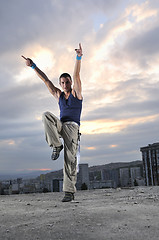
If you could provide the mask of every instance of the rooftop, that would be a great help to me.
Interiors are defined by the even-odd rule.
[[[125,240],[130,239],[137,240],[141,239],[148,240],[157,240],[159,235],[158,220],[159,198],[159,186],[153,187],[139,187],[123,189],[103,189],[80,191],[76,192],[76,202],[62,203],[63,193],[56,193],[11,195],[8,196],[0,195],[0,216],[0,239],[32,240],[36,239],[43,240],[55,239],[74,240],[94,240],[113,240],[120,239]]]

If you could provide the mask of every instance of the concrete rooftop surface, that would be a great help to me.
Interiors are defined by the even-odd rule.
[[[98,189],[94,190],[78,191],[75,196],[75,202],[61,203],[64,193],[44,193],[13,195],[3,196],[5,195],[0,195],[0,239],[7,240],[49,240],[54,239],[58,240],[62,239],[67,240],[117,240],[159,240],[159,187],[139,187],[123,189]]]

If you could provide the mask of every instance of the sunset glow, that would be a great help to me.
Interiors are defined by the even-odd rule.
[[[22,0],[19,5],[16,1],[1,1],[1,27],[0,64],[1,72],[0,79],[1,83],[0,102],[1,106],[0,125],[0,157],[1,171],[13,172],[18,169],[26,171],[51,171],[63,168],[64,151],[62,150],[58,161],[50,161],[52,150],[47,144],[42,121],[42,114],[48,111],[60,118],[59,104],[33,69],[27,66],[21,55],[32,59],[38,67],[56,87],[61,89],[59,82],[59,75],[66,72],[73,76],[76,59],[76,50],[81,42],[83,50],[80,75],[82,86],[83,101],[80,130],[81,134],[81,150],[80,155],[81,163],[87,163],[91,166],[110,162],[125,161],[141,159],[140,147],[159,141],[159,110],[158,106],[159,100],[159,67],[158,32],[159,14],[159,1],[144,0],[140,1],[135,0],[131,1],[92,1],[88,0],[82,1],[41,1],[35,0],[31,5]],[[80,18],[76,16],[80,8]]]
[[[82,133],[85,134],[93,134],[110,133],[114,133],[119,132],[131,125],[140,124],[146,122],[150,122],[156,120],[158,117],[159,119],[159,114],[156,115],[144,117],[132,118],[120,120],[114,120],[106,119],[91,121],[82,121],[81,130]]]
[[[6,140],[0,140],[0,145],[15,145],[15,141],[13,139],[10,139]]]
[[[32,58],[34,62],[38,61],[38,66],[43,66],[43,72],[44,70],[48,71],[52,70],[55,63],[55,58],[54,60],[52,52],[48,49],[44,48],[40,46],[36,46],[32,49],[29,49],[26,51],[30,52],[31,50],[32,54]],[[39,81],[40,80],[36,77],[33,79],[32,78],[33,74],[33,72],[31,68],[30,69],[26,66],[24,65],[25,67],[21,70],[19,74],[15,76],[16,81],[19,83],[27,81],[28,84],[38,83]],[[33,80],[31,82],[28,82],[28,78]],[[20,60],[26,62],[24,61],[26,60],[22,59]]]
[[[108,146],[111,148],[115,148],[119,146],[115,144],[114,144]]]
[[[85,149],[90,150],[95,150],[96,148],[92,146],[93,147],[88,147]]]
[[[26,169],[29,171],[49,171],[53,170],[48,168],[45,168],[41,169]]]

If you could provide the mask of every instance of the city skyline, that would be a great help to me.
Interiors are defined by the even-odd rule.
[[[46,87],[31,68],[27,67],[21,55],[31,58],[41,70],[45,72],[51,81],[58,87],[58,77],[63,72],[69,72],[72,76],[75,60],[75,49],[81,41],[83,49],[83,55],[81,71],[81,75],[83,94],[83,109],[81,121],[81,163],[86,163],[90,166],[122,161],[129,162],[142,159],[140,148],[150,143],[158,142],[159,122],[158,102],[159,98],[158,90],[159,86],[158,68],[159,58],[158,40],[159,36],[159,4],[157,0],[152,1],[122,0],[117,1],[107,0],[89,0],[74,2],[73,0],[63,1],[49,0],[45,2],[39,0],[23,2],[19,0],[9,1],[1,2],[0,17],[1,36],[0,55],[0,79],[1,83],[0,98],[1,119],[0,124],[0,162],[1,168],[0,172],[7,173],[29,172],[41,169],[53,171],[61,169],[63,165],[63,152],[58,160],[54,162],[50,160],[51,152],[45,140],[43,125],[41,117],[43,112],[50,111],[59,117],[59,111],[57,102],[51,95]]]

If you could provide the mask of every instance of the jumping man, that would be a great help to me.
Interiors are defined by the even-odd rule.
[[[36,65],[30,58],[26,58],[22,56],[26,61],[26,65],[33,68],[36,73],[43,81],[48,88],[50,92],[56,99],[59,105],[60,111],[60,121],[56,116],[49,112],[45,112],[43,115],[43,120],[46,140],[49,146],[53,148],[52,157],[51,155],[52,160],[56,160],[59,156],[61,150],[64,148],[64,165],[63,172],[64,176],[63,183],[63,191],[66,193],[62,201],[67,202],[74,200],[74,193],[77,191],[75,186],[77,178],[77,159],[76,157],[78,145],[78,140],[80,123],[80,119],[82,107],[82,92],[80,74],[81,63],[82,53],[82,48],[80,43],[79,45],[79,49],[75,49],[77,55],[74,69],[73,78],[73,88],[72,85],[72,80],[71,76],[67,73],[63,73],[59,78],[59,83],[63,91],[56,87],[54,85],[48,78]],[[61,142],[60,137],[62,137],[64,141],[64,147]]]

